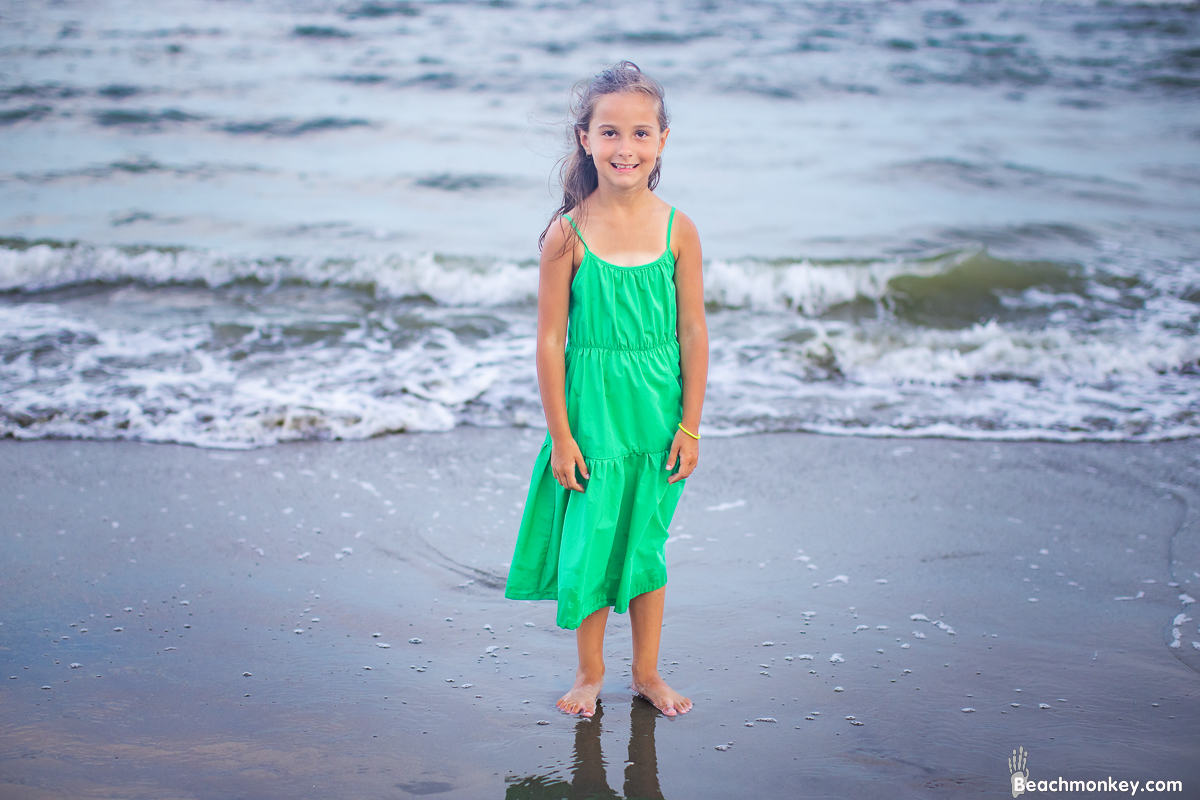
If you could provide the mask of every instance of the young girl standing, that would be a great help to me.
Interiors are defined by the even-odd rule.
[[[556,703],[562,711],[592,716],[604,679],[603,640],[609,608],[630,612],[633,643],[632,689],[668,716],[685,713],[693,706],[658,675],[658,658],[666,583],[664,549],[670,522],[684,485],[698,462],[699,425],[706,382],[708,353],[698,232],[691,221],[654,195],[669,130],[662,87],[630,62],[620,62],[577,87],[572,131],[573,151],[562,166],[563,201],[543,234],[538,303],[537,372],[549,432],[536,461],[504,596],[511,599],[557,599],[557,625],[577,631],[578,665],[574,686]]]

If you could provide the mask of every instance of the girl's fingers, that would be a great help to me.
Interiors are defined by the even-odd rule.
[[[584,488],[575,475],[581,475],[585,480],[590,478],[586,463],[582,454],[577,445],[572,441],[561,448],[556,447],[552,453],[550,463],[554,478],[565,489],[583,492]]]
[[[578,462],[573,460],[560,468],[553,468],[554,476],[557,482],[565,489],[583,492],[584,488],[578,481],[576,477],[577,466],[584,478],[587,478],[586,467],[582,460],[581,455]]]
[[[689,477],[694,470],[698,462],[698,453],[691,451],[691,448],[682,449],[676,444],[672,449],[671,456],[668,461],[668,470],[671,466],[671,463],[678,454],[679,461],[679,470],[668,479],[668,483],[674,483]]]
[[[678,441],[674,441],[672,445],[666,464],[666,469],[669,470],[673,469],[680,450],[680,445]]]

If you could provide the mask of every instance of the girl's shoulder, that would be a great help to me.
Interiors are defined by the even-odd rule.
[[[672,225],[675,230],[685,229],[690,232],[696,232],[697,228],[691,218],[678,207],[669,206],[673,215],[673,220]]]
[[[579,239],[579,233],[585,219],[588,215],[588,210],[585,204],[580,204],[561,214],[555,222],[561,226],[564,235],[568,238],[574,237]]]
[[[581,206],[577,206],[563,213],[556,219],[554,224],[559,228],[563,241],[574,247],[584,247],[581,231],[581,227],[586,214],[586,209]]]
[[[582,242],[571,220],[564,214],[553,219],[547,226],[541,245],[542,262],[549,260],[554,261],[568,258],[573,267],[578,265],[582,258]]]
[[[700,239],[698,230],[692,219],[676,207],[673,207],[673,220],[671,224],[672,229],[670,246],[674,256],[678,258],[681,252],[690,249],[699,247]]]

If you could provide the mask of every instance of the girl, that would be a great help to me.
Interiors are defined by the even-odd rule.
[[[666,684],[657,671],[666,579],[664,549],[668,528],[684,484],[698,462],[698,432],[707,372],[708,346],[704,314],[700,240],[694,224],[654,195],[669,130],[662,88],[631,62],[621,62],[576,87],[572,130],[573,150],[561,167],[564,198],[538,243],[542,249],[538,303],[537,372],[549,432],[535,464],[504,596],[511,599],[557,599],[557,625],[577,632],[578,666],[574,685],[556,704],[563,712],[592,716],[604,678],[603,639],[609,608],[630,613],[633,640],[632,689],[670,717],[688,711],[693,704]]]

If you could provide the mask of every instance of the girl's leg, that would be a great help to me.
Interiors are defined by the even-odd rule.
[[[660,677],[658,670],[658,661],[665,596],[665,587],[639,595],[631,600],[629,607],[633,640],[632,687],[635,692],[648,700],[666,715],[671,716],[689,711],[693,704],[689,699],[678,694]]]
[[[574,685],[556,704],[563,712],[574,714],[578,713],[588,717],[593,716],[604,676],[603,647],[604,634],[609,608],[605,606],[585,618],[577,630],[578,668]]]

